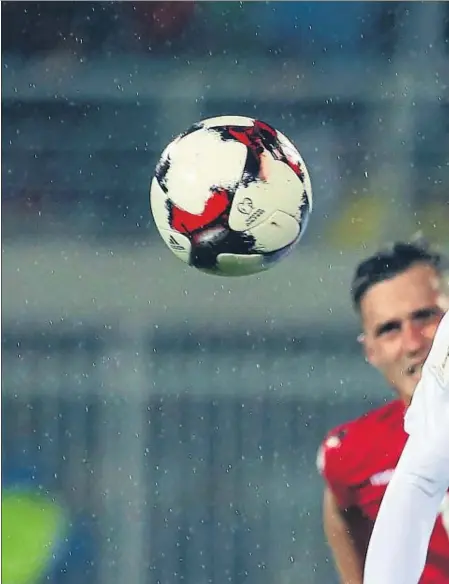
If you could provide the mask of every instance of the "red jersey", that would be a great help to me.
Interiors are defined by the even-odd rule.
[[[355,507],[374,524],[381,502],[390,479],[397,464],[408,437],[403,427],[405,410],[402,402],[398,400],[371,411],[355,420],[337,427],[327,435],[320,448],[317,463],[319,470],[342,508],[346,509]],[[430,541],[426,565],[419,584],[449,584],[449,493],[443,503]]]

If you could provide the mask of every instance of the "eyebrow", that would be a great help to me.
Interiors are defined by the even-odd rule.
[[[436,305],[432,306],[424,307],[412,312],[409,316],[410,319],[413,320],[430,316],[439,314],[443,311]],[[401,319],[392,319],[380,324],[375,327],[375,336],[379,336],[384,333],[395,328],[400,327],[401,323]]]

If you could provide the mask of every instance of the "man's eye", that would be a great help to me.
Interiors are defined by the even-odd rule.
[[[379,328],[377,332],[377,336],[382,336],[387,334],[393,332],[400,330],[400,326],[399,323],[387,323]]]
[[[439,309],[435,308],[431,309],[427,309],[419,311],[414,315],[415,320],[430,320],[434,318],[442,312]]]

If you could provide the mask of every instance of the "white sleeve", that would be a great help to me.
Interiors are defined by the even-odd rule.
[[[410,436],[382,502],[375,524],[369,545],[365,565],[364,584],[417,584],[424,568],[430,538],[440,507],[449,484],[449,425],[444,436],[442,432],[439,438],[426,443],[418,437]]]
[[[446,424],[449,416],[449,313],[445,314],[439,326],[429,355],[423,367],[422,378],[415,391],[411,404],[406,413],[404,427],[406,432],[410,435],[419,433],[429,438],[435,433],[439,431],[441,425]]]
[[[423,369],[423,374],[406,417],[405,427],[410,436],[382,502],[369,544],[364,573],[364,584],[417,584],[424,568],[430,538],[441,503],[449,485],[449,320],[447,314],[441,323],[430,354]]]

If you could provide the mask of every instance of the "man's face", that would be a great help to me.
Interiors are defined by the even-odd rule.
[[[429,353],[437,327],[443,315],[442,300],[441,279],[433,267],[423,263],[418,263],[393,278],[376,284],[367,291],[361,302],[361,313],[364,330],[363,339],[367,360],[381,372],[404,400],[409,401],[420,378],[422,366]]]

